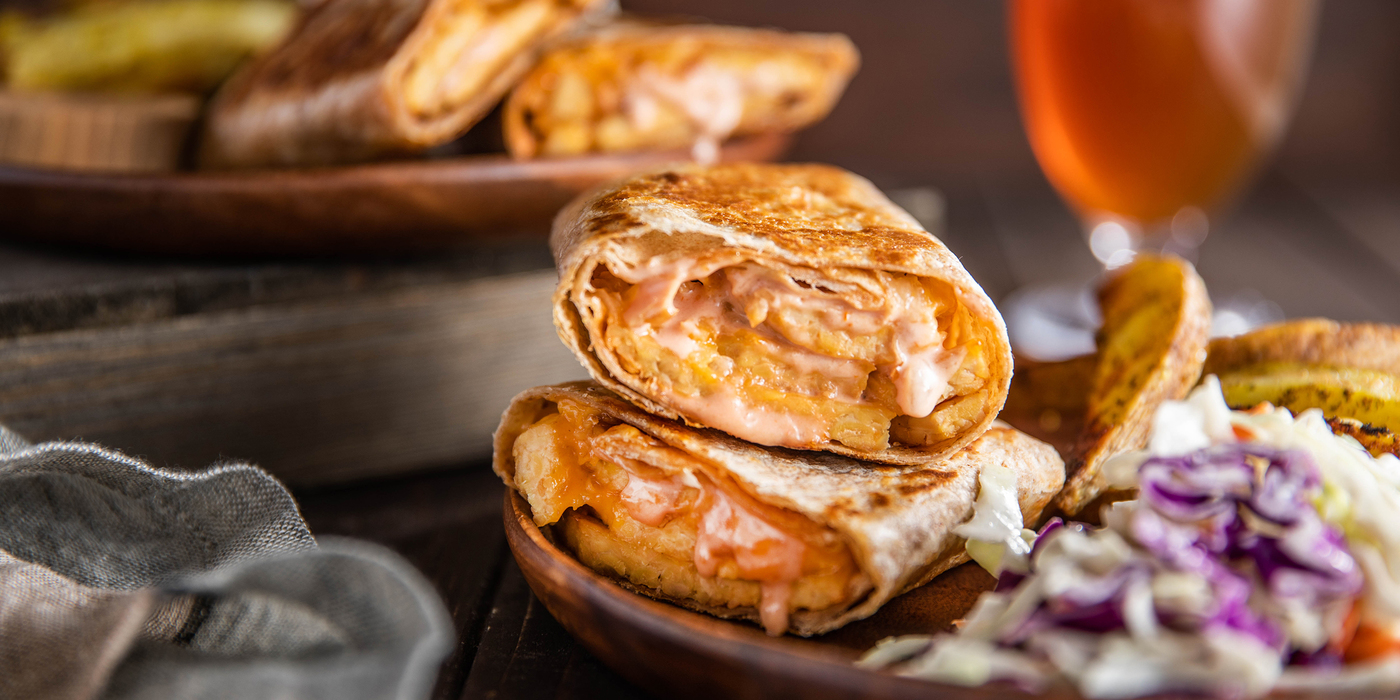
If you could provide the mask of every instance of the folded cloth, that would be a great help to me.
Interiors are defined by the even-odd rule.
[[[199,472],[169,471],[91,444],[66,442],[32,445],[0,426],[0,697],[62,700],[96,698],[420,698],[426,696],[453,639],[449,616],[431,587],[406,562],[384,548],[343,539],[313,539],[289,493],[267,473],[245,464],[224,464]]]

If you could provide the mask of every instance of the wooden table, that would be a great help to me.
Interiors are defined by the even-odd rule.
[[[484,462],[471,462],[446,471],[300,493],[303,510],[314,533],[347,535],[380,542],[402,553],[437,586],[456,620],[458,648],[444,666],[433,697],[439,700],[491,698],[639,698],[647,696],[608,670],[572,640],[531,595],[505,546],[500,517],[500,484]],[[1288,316],[1323,315],[1335,318],[1400,323],[1400,185],[1342,189],[1312,188],[1271,173],[1203,247],[1199,268],[1216,298],[1252,291],[1278,304]],[[1092,274],[1096,268],[1073,220],[1042,180],[1024,179],[1008,181],[983,180],[963,190],[947,189],[947,242],[994,298],[1000,298],[1021,285],[1051,282],[1066,276]]]

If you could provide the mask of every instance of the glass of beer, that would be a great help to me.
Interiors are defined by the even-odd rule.
[[[1318,0],[1010,0],[1010,37],[1023,120],[1037,160],[1051,183],[1082,218],[1094,256],[1110,267],[1128,261],[1137,250],[1166,250],[1191,256],[1209,229],[1209,216],[1239,190],[1262,159],[1280,139],[1300,91],[1310,54],[1318,7]]]

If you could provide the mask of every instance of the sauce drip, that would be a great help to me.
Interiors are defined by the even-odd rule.
[[[802,563],[807,547],[800,539],[788,534],[749,511],[737,505],[732,498],[718,488],[706,489],[704,500],[706,506],[700,522],[694,557],[695,565],[703,576],[718,575],[722,562],[732,560],[743,578],[762,582],[760,618],[767,633],[777,636],[787,629],[789,620],[789,602],[792,584],[802,575]]]
[[[965,348],[944,348],[945,335],[936,316],[943,305],[932,299],[917,278],[876,273],[884,292],[879,297],[837,294],[794,279],[787,274],[750,263],[728,264],[683,259],[665,262],[656,261],[614,274],[632,285],[619,320],[636,336],[649,336],[677,358],[688,359],[715,338],[747,331],[765,360],[802,376],[824,377],[827,397],[859,406],[871,403],[863,394],[872,369],[886,375],[894,389],[894,403],[902,414],[918,418],[928,417],[945,397],[951,379],[967,356]],[[827,419],[760,402],[723,383],[697,396],[671,390],[665,400],[696,421],[764,445],[805,447],[831,439]],[[845,334],[854,338],[877,337],[888,331],[888,348],[875,354],[889,356],[876,366],[870,358],[828,348],[832,334]],[[775,323],[775,319],[791,310],[816,319],[817,323]]]
[[[562,462],[555,466],[555,478],[569,482],[561,492],[568,507],[591,506],[609,521],[620,511],[642,524],[658,528],[687,513],[695,512],[696,531],[693,562],[700,575],[753,581],[760,584],[759,618],[768,634],[779,635],[788,629],[793,584],[806,573],[854,568],[846,546],[812,545],[806,539],[816,536],[821,542],[834,541],[829,531],[809,521],[794,531],[797,516],[767,517],[763,505],[706,475],[702,462],[627,425],[605,426],[596,410],[568,400],[559,403],[559,415],[542,418],[529,430],[552,429]],[[624,486],[607,487],[585,463],[602,460],[621,468],[627,477]],[[556,521],[565,508],[558,508],[548,522]]]

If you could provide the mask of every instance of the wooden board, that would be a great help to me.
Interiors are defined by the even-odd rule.
[[[586,374],[558,339],[548,311],[557,276],[552,269],[334,297],[172,317],[128,325],[0,338],[0,422],[34,441],[78,438],[96,441],[172,467],[200,468],[225,459],[255,462],[292,485],[326,484],[452,464],[487,455],[500,412],[516,393],[537,384],[584,378]]]
[[[515,161],[504,155],[387,163],[330,168],[133,175],[88,174],[0,167],[0,235],[13,239],[120,251],[190,256],[305,255],[438,250],[484,240],[545,235],[556,210],[582,191],[630,173],[688,159],[683,151]],[[785,151],[790,137],[776,134],[732,141],[722,148],[721,159],[734,161],[772,161]]]

